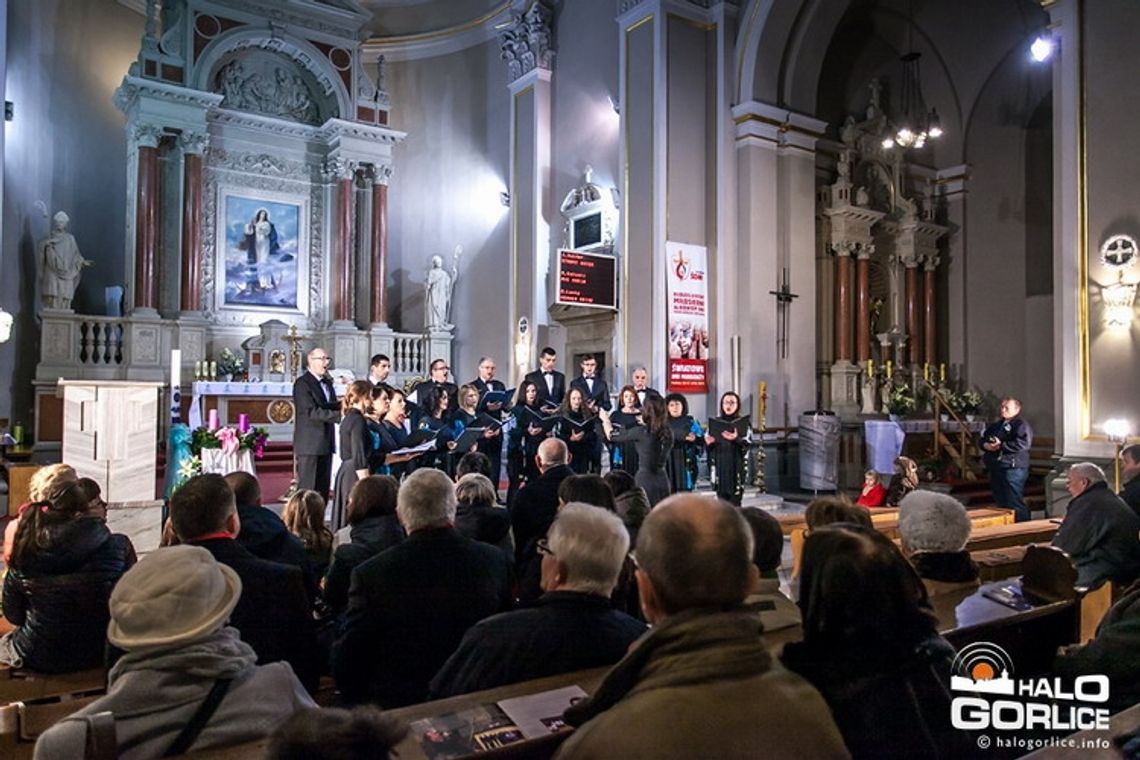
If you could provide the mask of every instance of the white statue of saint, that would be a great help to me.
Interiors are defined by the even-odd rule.
[[[53,216],[53,226],[49,236],[38,244],[37,251],[41,274],[41,291],[44,308],[65,310],[72,308],[72,303],[82,268],[93,265],[93,262],[82,257],[73,235],[66,231],[70,216],[60,210]]]
[[[449,314],[452,294],[458,274],[458,261],[463,248],[457,245],[450,272],[442,267],[442,258],[437,255],[433,256],[425,280],[425,331],[450,330],[455,326],[449,321]]]

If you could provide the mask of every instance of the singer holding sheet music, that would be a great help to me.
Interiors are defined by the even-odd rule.
[[[560,410],[561,418],[556,429],[556,435],[566,443],[571,456],[570,466],[576,474],[600,473],[600,444],[596,431],[596,423],[594,411],[588,406],[582,389],[572,385],[565,398]]]
[[[501,432],[496,430],[493,434],[481,440],[477,445],[477,450],[490,458],[493,485],[497,492],[501,475],[502,451],[503,442]],[[489,391],[503,392],[507,390],[504,384],[495,378],[496,364],[491,357],[481,357],[478,367],[478,377],[472,382],[481,397]],[[480,402],[478,411],[489,416],[500,423],[504,417],[504,404],[496,402],[484,403]]]
[[[620,429],[632,428],[641,424],[641,402],[638,398],[635,388],[631,385],[626,385],[621,390],[618,397],[619,403],[619,408],[610,414],[611,422]],[[619,443],[611,442],[609,447],[610,451],[610,462],[611,470],[622,470],[632,475],[636,474],[638,467],[638,459],[635,445],[630,442]]]
[[[713,470],[714,484],[717,496],[740,507],[743,498],[745,471],[745,453],[749,444],[750,431],[747,418],[741,416],[741,399],[735,392],[730,391],[723,394],[720,400],[720,416],[711,418],[705,440],[709,448],[709,457]]]
[[[515,422],[508,435],[508,472],[509,482],[507,504],[513,506],[514,496],[522,485],[537,478],[539,473],[535,459],[539,445],[549,432],[534,424],[535,421],[543,418],[536,383],[525,379],[518,387],[515,404],[510,412]]]
[[[358,480],[367,477],[381,455],[374,449],[373,440],[365,415],[371,412],[373,407],[372,386],[367,380],[359,380],[350,384],[342,400],[342,417],[339,430],[340,440],[340,464],[335,481],[331,519],[331,529],[334,533],[344,525],[349,492]]]
[[[669,495],[670,487],[665,468],[673,443],[673,438],[664,401],[660,396],[649,396],[642,407],[643,425],[628,429],[616,429],[607,411],[600,409],[599,414],[606,438],[612,442],[633,442],[637,449],[639,466],[635,478],[636,483],[645,490],[651,507]]]

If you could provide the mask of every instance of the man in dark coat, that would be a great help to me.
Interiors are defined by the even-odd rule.
[[[1069,553],[1078,571],[1077,585],[1094,588],[1110,580],[1125,587],[1140,577],[1140,518],[1117,496],[1108,488],[1103,471],[1095,464],[1083,462],[1071,466],[1066,476],[1066,486],[1072,496],[1064,519],[1051,544]]]
[[[1140,516],[1140,444],[1132,444],[1122,449],[1120,458],[1121,462],[1121,475],[1123,486],[1119,494],[1122,500]]]
[[[598,408],[610,411],[612,407],[608,385],[605,380],[597,375],[598,362],[593,354],[585,354],[580,363],[581,375],[573,379],[570,384],[570,389],[576,388],[580,390],[586,403],[596,415]],[[594,472],[601,472],[602,436],[594,436],[594,449],[591,454],[592,465],[589,471]]]
[[[487,456],[490,462],[492,472],[488,475],[497,491],[501,474],[501,457],[504,437],[500,434],[480,439],[477,443],[477,451]],[[475,386],[481,397],[489,391],[505,391],[506,387],[503,383],[495,378],[496,365],[493,359],[485,356],[481,358],[478,367],[478,377],[470,383]],[[480,403],[480,411],[497,420],[503,420],[504,404],[498,403],[490,403],[485,405]]]
[[[296,463],[298,488],[315,490],[324,498],[328,498],[331,480],[332,455],[334,450],[334,424],[340,420],[340,404],[336,396],[332,381],[327,372],[330,357],[323,348],[314,348],[308,355],[308,370],[297,378],[293,386],[294,418],[294,455]]]
[[[424,408],[432,391],[438,388],[447,391],[450,403],[450,409],[454,410],[457,406],[458,396],[458,386],[447,379],[450,371],[447,360],[436,358],[430,364],[429,369],[430,379],[420,383],[415,387],[410,395],[415,396],[416,412],[414,419],[418,420],[420,415],[429,414],[431,410]]]
[[[524,379],[535,384],[537,393],[537,402],[540,407],[550,408],[559,406],[562,402],[566,388],[565,374],[554,369],[557,356],[555,350],[548,346],[543,348],[540,354],[540,368],[527,374]]]
[[[255,477],[246,472],[238,471],[226,475],[225,479],[234,494],[241,530],[236,539],[243,547],[259,558],[294,566],[302,570],[310,600],[314,600],[319,592],[319,578],[305,551],[304,543],[290,532],[282,520],[276,513],[262,505],[260,484]]]
[[[549,438],[540,443],[536,459],[540,476],[523,487],[517,495],[511,510],[511,517],[516,550],[516,562],[520,563],[533,552],[533,542],[545,535],[555,517],[559,504],[558,491],[562,481],[575,474],[569,465],[570,456],[565,443],[558,438]]]
[[[631,376],[632,382],[638,401],[638,407],[643,406],[646,398],[651,395],[661,396],[660,392],[648,385],[649,380],[647,369],[643,366],[639,366],[634,369]]]
[[[403,542],[364,562],[353,570],[344,627],[332,653],[335,681],[345,700],[351,703],[376,702],[387,709],[420,702],[427,697],[429,680],[458,645],[467,629],[483,618],[508,609],[511,603],[511,571],[509,559],[495,547],[465,538],[453,528],[457,501],[452,483],[443,471],[425,467],[410,474],[398,492],[397,513],[409,536]]]
[[[1140,583],[1133,585],[1116,604],[1111,607],[1099,625],[1093,639],[1086,644],[1069,647],[1060,653],[1053,667],[1053,674],[1064,678],[1066,683],[1080,676],[1104,673],[1110,680],[1109,701],[1104,706],[1114,715],[1140,702]]]
[[[289,663],[299,679],[312,694],[319,683],[321,665],[314,624],[301,570],[297,567],[258,558],[235,540],[241,529],[233,493],[222,476],[213,473],[191,478],[175,492],[171,499],[170,516],[174,531],[181,543],[200,546],[208,550],[216,560],[231,567],[241,577],[243,592],[231,616],[231,623],[257,654],[259,665],[282,660]]]
[[[1026,421],[1020,417],[1021,403],[1017,398],[1007,397],[1001,401],[1001,418],[985,428],[980,438],[980,445],[984,452],[983,461],[989,472],[991,488],[998,507],[1013,509],[1019,522],[1030,519],[1030,513],[1023,499],[1023,493],[1029,470],[1029,459],[1033,436],[1033,430]]]
[[[504,613],[485,619],[469,630],[456,650],[431,682],[431,698],[442,698],[508,684],[615,663],[624,656],[633,642],[647,630],[645,624],[611,607],[610,596],[620,574],[629,546],[628,534],[619,517],[603,509],[583,504],[564,505],[548,534],[548,541],[539,545],[542,551],[542,595],[536,607]]]

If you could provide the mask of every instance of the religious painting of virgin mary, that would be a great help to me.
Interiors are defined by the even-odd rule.
[[[224,284],[223,305],[227,307],[257,307],[297,310],[302,253],[301,236],[302,204],[264,197],[254,197],[232,193],[224,195]]]

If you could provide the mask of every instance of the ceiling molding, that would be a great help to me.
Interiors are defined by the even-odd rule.
[[[500,27],[511,20],[512,7],[516,4],[515,0],[504,0],[483,15],[447,28],[414,34],[386,37],[374,36],[363,43],[362,52],[365,60],[374,61],[382,54],[388,62],[413,60],[433,57],[452,53],[496,39]]]

